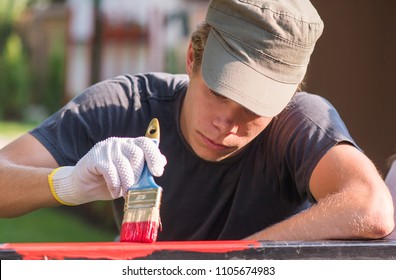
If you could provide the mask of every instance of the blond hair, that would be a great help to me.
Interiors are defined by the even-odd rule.
[[[207,23],[204,21],[197,25],[197,26],[196,30],[192,33],[191,40],[192,47],[194,51],[194,58],[193,71],[196,72],[200,69],[204,50],[211,26]]]

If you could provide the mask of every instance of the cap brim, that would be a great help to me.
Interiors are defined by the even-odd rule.
[[[253,69],[232,55],[221,43],[216,36],[213,31],[210,31],[205,48],[202,61],[202,73],[204,81],[210,89],[236,102],[252,111],[258,115],[266,117],[273,117],[280,113],[287,105],[298,87],[298,84],[289,84],[276,81]]]

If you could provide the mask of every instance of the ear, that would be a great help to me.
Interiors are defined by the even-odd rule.
[[[190,42],[188,48],[186,59],[186,71],[188,75],[191,75],[193,73],[194,57],[194,51],[192,45],[190,40]]]

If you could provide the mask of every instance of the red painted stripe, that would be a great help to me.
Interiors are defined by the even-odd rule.
[[[156,251],[166,250],[208,253],[223,253],[246,250],[247,249],[260,247],[260,242],[254,241],[194,241],[190,242],[184,241],[182,242],[157,242],[149,244],[145,243],[110,242],[72,243],[7,243],[0,245],[0,250],[13,250],[23,258],[32,260],[37,259],[77,259],[81,258],[96,259],[133,259],[146,257]]]

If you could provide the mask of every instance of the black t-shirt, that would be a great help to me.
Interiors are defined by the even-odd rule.
[[[269,126],[250,143],[241,153],[220,162],[208,162],[195,155],[182,136],[179,124],[180,107],[189,82],[187,75],[175,75],[160,73],[149,73],[132,76],[126,75],[107,80],[92,86],[76,97],[37,128],[30,132],[52,153],[60,166],[75,165],[78,160],[85,155],[94,144],[111,136],[124,137],[135,137],[144,135],[149,121],[155,117],[159,119],[161,132],[160,149],[168,161],[163,175],[155,180],[163,189],[161,209],[162,230],[158,235],[158,240],[197,240],[240,239],[263,229],[305,209],[315,202],[309,191],[309,182],[312,171],[326,152],[339,142],[348,142],[356,146],[342,120],[330,103],[321,97],[303,92],[296,93],[287,108],[272,120]],[[123,199],[117,199],[114,203],[118,218],[123,216]]]

